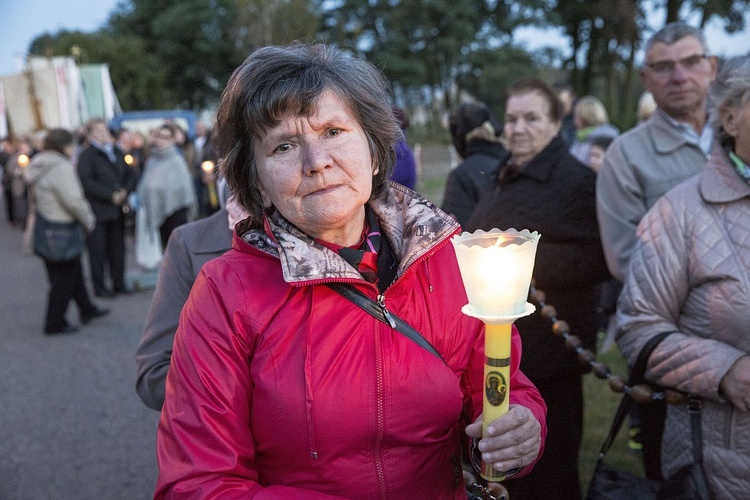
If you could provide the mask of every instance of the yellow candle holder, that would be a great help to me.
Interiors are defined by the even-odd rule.
[[[481,320],[485,325],[485,356],[482,436],[486,437],[489,423],[508,412],[510,391],[511,335],[513,321],[533,313],[536,307],[526,301],[531,280],[537,245],[540,235],[536,232],[494,229],[488,232],[480,230],[473,233],[464,233],[452,239],[463,281],[469,301],[461,310],[464,314]],[[486,481],[502,481],[506,474],[494,470],[491,464],[482,461],[480,474]]]

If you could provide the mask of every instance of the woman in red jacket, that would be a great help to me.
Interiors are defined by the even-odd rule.
[[[295,44],[287,47],[269,47],[256,51],[235,71],[222,97],[217,120],[225,177],[250,217],[236,226],[232,251],[204,266],[184,308],[175,340],[158,437],[159,477],[156,498],[420,498],[441,499],[466,498],[460,466],[462,436],[481,437],[483,324],[459,312],[467,301],[450,239],[459,225],[434,205],[403,186],[388,183],[400,130],[390,108],[383,78],[374,67],[331,46]],[[490,425],[490,436],[478,442],[484,459],[509,475],[524,475],[540,456],[546,431],[544,404],[534,386],[518,369],[521,339],[514,330],[509,412]],[[421,333],[440,355],[435,355],[340,295],[330,284],[345,284],[379,303],[388,315],[399,316]],[[465,418],[474,423],[463,429]]]

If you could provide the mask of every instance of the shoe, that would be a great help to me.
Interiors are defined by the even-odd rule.
[[[93,312],[86,314],[81,314],[80,319],[82,324],[85,325],[92,321],[93,319],[101,317],[106,315],[110,313],[110,310],[105,308],[96,308]]]
[[[107,289],[102,289],[98,290],[95,290],[94,294],[98,297],[105,298],[112,298],[116,297],[117,293],[113,290]]]
[[[62,328],[54,330],[49,330],[45,329],[44,333],[45,335],[66,334],[74,333],[78,331],[78,328],[74,326],[65,324]]]
[[[117,294],[121,294],[125,295],[134,293],[133,292],[133,290],[128,288],[124,286],[116,286],[118,287],[114,287],[114,292]]]

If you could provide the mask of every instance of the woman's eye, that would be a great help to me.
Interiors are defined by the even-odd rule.
[[[276,153],[283,153],[287,152],[291,149],[291,145],[287,143],[283,143],[285,144],[281,144],[274,149],[275,154]]]
[[[327,133],[331,136],[335,136],[340,135],[341,131],[340,129],[330,129]]]

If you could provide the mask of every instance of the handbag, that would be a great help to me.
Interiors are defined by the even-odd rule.
[[[687,499],[710,500],[711,496],[706,477],[702,467],[702,458],[701,399],[690,394],[687,405],[691,420],[691,430],[693,454],[693,462],[677,471],[674,475],[663,481],[639,477],[604,462],[604,457],[611,446],[633,402],[631,397],[627,392],[622,398],[607,436],[601,450],[587,493],[587,500],[674,500]],[[662,333],[649,340],[639,354],[632,371],[628,385],[632,386],[643,382],[647,360],[653,350],[669,333]]]
[[[604,461],[604,457],[611,446],[633,402],[632,398],[626,392],[623,396],[601,450],[586,496],[587,500],[628,500],[634,498],[641,500],[675,500],[686,499],[711,500],[711,494],[703,467],[703,448],[701,422],[701,399],[693,395],[688,396],[688,410],[690,414],[690,426],[693,449],[693,463],[682,468],[666,480],[662,481],[640,477],[608,464]],[[628,382],[630,387],[643,382],[648,358],[653,350],[670,333],[662,333],[650,339],[639,353]]]
[[[35,254],[49,261],[68,261],[76,259],[82,254],[84,245],[84,234],[82,226],[77,222],[62,223],[49,221],[37,213],[34,227],[33,248]]]

